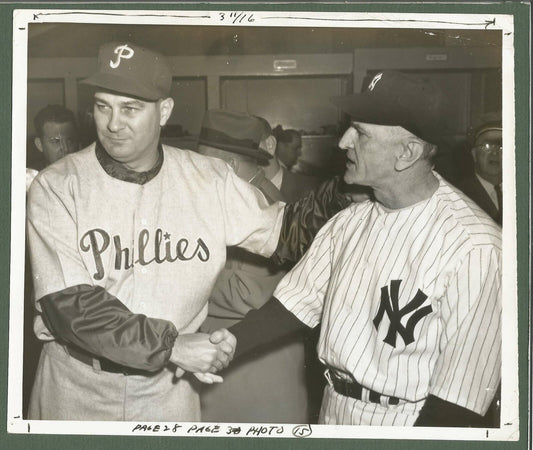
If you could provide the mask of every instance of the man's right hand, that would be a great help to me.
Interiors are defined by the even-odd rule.
[[[203,333],[185,334],[179,335],[175,342],[170,359],[171,362],[178,366],[176,373],[176,377],[181,377],[185,371],[193,372],[201,382],[211,384],[211,383],[222,382],[222,378],[212,374],[228,366],[234,354],[236,342],[234,337],[226,330],[218,330],[212,335]]]
[[[220,348],[220,345],[214,344],[210,342],[210,335],[203,333],[193,333],[189,334],[181,334],[177,337],[169,360],[186,371],[193,372],[209,372],[214,373],[226,367],[231,359],[230,355]]]

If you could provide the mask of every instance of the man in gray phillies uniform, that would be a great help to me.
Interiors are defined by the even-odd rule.
[[[329,383],[324,391],[320,421],[327,424],[449,426],[477,425],[487,410],[500,381],[501,359],[501,230],[477,205],[433,171],[432,159],[445,115],[443,92],[424,77],[386,70],[375,76],[365,92],[332,99],[353,121],[338,145],[347,151],[348,161],[344,178],[347,183],[356,183],[372,187],[375,199],[350,206],[331,219],[319,232],[305,256],[279,284],[271,301],[228,330],[237,337],[236,357],[266,340],[265,335],[282,335],[303,326],[313,327],[322,322],[317,354],[328,367],[326,374]]]
[[[28,410],[30,419],[188,421],[200,420],[198,392],[190,375],[177,379],[175,375],[190,371],[202,382],[222,381],[213,373],[226,366],[234,350],[234,339],[225,330],[214,336],[196,332],[206,316],[208,297],[217,276],[224,265],[227,246],[238,246],[264,256],[272,255],[280,262],[303,252],[315,231],[327,220],[329,206],[338,211],[341,205],[335,202],[335,186],[329,186],[321,195],[329,205],[322,205],[318,196],[311,195],[301,205],[263,204],[256,189],[236,176],[225,162],[160,144],[160,129],[168,121],[174,104],[170,95],[171,73],[162,55],[130,43],[108,43],[99,50],[98,72],[84,82],[94,87],[94,115],[98,139],[94,144],[53,164],[36,176],[28,196],[28,228],[37,314],[33,330],[44,343]]]

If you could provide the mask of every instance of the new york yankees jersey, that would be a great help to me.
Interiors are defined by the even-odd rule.
[[[31,185],[28,204],[28,227],[37,311],[41,309],[38,300],[44,296],[80,284],[100,286],[117,298],[134,313],[171,321],[180,333],[196,332],[206,316],[208,297],[226,258],[226,247],[236,245],[265,256],[270,256],[277,246],[283,214],[283,203],[268,205],[257,190],[238,178],[228,165],[219,159],[205,157],[189,151],[163,146],[164,159],[159,173],[145,184],[130,183],[113,177],[104,171],[96,157],[94,144],[83,150],[67,156],[40,173]],[[199,418],[197,392],[183,380],[179,389],[180,405],[170,405],[177,411],[171,420],[195,420]],[[35,331],[39,339],[50,342],[54,337],[38,314],[35,323]],[[162,379],[162,383],[172,383],[170,375]],[[46,383],[37,380],[43,391],[47,389]],[[39,373],[37,377],[47,377],[46,373]]]
[[[320,421],[328,423],[391,425],[413,425],[426,397],[431,394],[480,414],[486,412],[500,380],[501,340],[501,229],[470,200],[435,173],[439,181],[439,188],[429,199],[399,210],[389,210],[379,203],[369,201],[349,207],[335,216],[319,232],[309,251],[295,268],[281,281],[274,295],[305,324],[312,327],[322,322],[318,347],[319,358],[328,366],[349,374],[364,387],[361,401],[343,396],[326,386]],[[383,395],[379,403],[369,402],[369,389]],[[389,405],[386,396],[399,398],[399,405]]]

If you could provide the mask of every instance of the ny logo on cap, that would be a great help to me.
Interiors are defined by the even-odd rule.
[[[378,81],[380,81],[383,75],[383,73],[379,73],[373,78],[368,88],[368,90],[373,91]]]
[[[115,48],[114,52],[117,56],[117,57],[116,61],[110,60],[109,64],[111,68],[115,69],[120,65],[121,59],[130,59],[132,58],[134,54],[134,50],[129,47],[129,46],[125,44],[119,46]]]

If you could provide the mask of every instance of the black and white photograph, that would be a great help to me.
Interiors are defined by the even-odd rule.
[[[201,10],[163,10],[15,10],[13,17],[13,112],[9,360],[7,426],[10,433],[250,437],[517,441],[519,437],[517,262],[514,42],[513,15]]]

